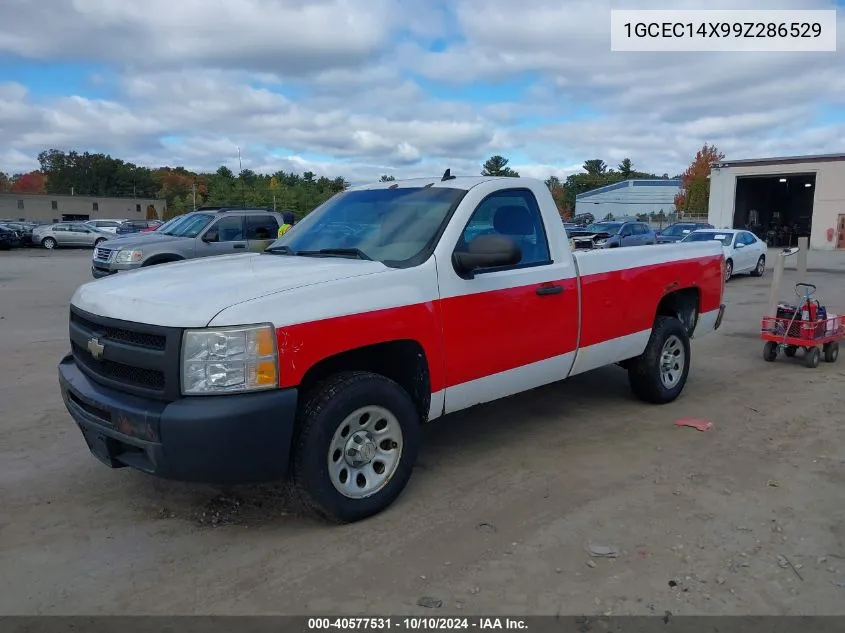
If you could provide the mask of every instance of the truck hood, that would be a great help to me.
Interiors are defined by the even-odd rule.
[[[108,241],[101,244],[102,247],[116,250],[121,249],[143,248],[145,246],[149,247],[155,244],[184,240],[189,238],[177,237],[164,234],[158,234],[154,232],[143,233],[120,235],[112,235]]]
[[[70,301],[74,306],[96,315],[135,322],[177,327],[204,327],[222,310],[242,302],[305,286],[348,279],[391,270],[379,262],[339,258],[316,258],[254,253],[210,257],[166,264],[124,272],[84,284],[77,289]]]

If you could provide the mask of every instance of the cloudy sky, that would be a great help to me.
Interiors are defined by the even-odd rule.
[[[715,143],[730,158],[845,152],[845,12],[839,12],[837,53],[638,53],[610,52],[610,8],[834,8],[833,0],[733,0],[729,2],[572,0],[245,0],[4,0],[0,28],[0,171],[17,172],[37,168],[36,153],[50,147],[106,152],[144,165],[181,164],[193,169],[237,168],[237,146],[242,148],[244,166],[260,171],[307,170],[360,183],[388,172],[399,177],[437,174],[447,167],[460,174],[476,174],[487,156],[502,153],[525,176],[569,175],[586,159],[600,157],[613,165],[628,155],[638,169],[671,174],[681,171],[704,142]]]

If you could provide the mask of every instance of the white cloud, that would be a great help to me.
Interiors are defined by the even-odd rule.
[[[845,106],[845,54],[734,54],[612,53],[609,49],[610,8],[665,8],[665,1],[533,0],[524,12],[505,0],[435,0],[425,3],[398,0],[186,0],[181,3],[150,0],[140,5],[101,0],[7,0],[0,26],[0,53],[46,61],[96,60],[107,65],[90,78],[90,85],[114,91],[112,97],[95,99],[72,93],[60,98],[35,97],[18,83],[0,83],[0,169],[16,171],[34,167],[36,153],[49,147],[109,152],[135,162],[213,169],[223,162],[236,169],[237,145],[242,148],[245,168],[308,170],[358,181],[389,173],[399,176],[436,175],[448,166],[456,173],[478,173],[481,162],[494,153],[519,156],[511,163],[522,175],[565,177],[587,158],[601,157],[612,165],[629,156],[637,169],[678,174],[704,142],[714,143],[730,157],[844,151],[845,124],[816,119],[820,111],[835,112]],[[528,92],[494,100],[460,97],[471,82],[509,79],[527,74],[536,79]],[[831,7],[827,0],[771,0],[766,9]],[[440,84],[440,98],[430,98],[409,72]],[[754,4],[715,0],[709,8],[743,8]],[[700,3],[678,0],[672,8],[700,8]],[[441,39],[442,52],[429,52],[428,44]],[[840,42],[845,42],[845,22],[839,21]]]

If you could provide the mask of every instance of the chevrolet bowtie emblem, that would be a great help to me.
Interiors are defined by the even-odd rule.
[[[90,338],[87,343],[87,348],[90,353],[95,360],[99,360],[101,358],[104,351],[104,347],[97,338]]]

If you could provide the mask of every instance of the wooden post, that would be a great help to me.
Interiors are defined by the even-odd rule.
[[[797,243],[799,250],[797,254],[797,282],[807,282],[807,267],[809,244],[809,237],[799,237]]]
[[[793,255],[800,252],[798,248],[782,249],[777,253],[773,267],[773,273],[768,306],[768,312],[763,316],[776,316],[777,305],[780,301],[780,295],[786,257]]]

